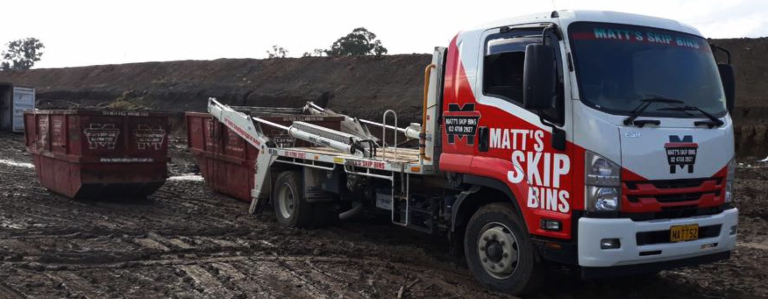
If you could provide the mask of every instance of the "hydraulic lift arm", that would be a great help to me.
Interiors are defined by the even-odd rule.
[[[233,131],[252,145],[261,151],[267,151],[267,144],[271,140],[259,130],[258,130],[249,116],[241,112],[237,111],[226,105],[221,104],[214,98],[209,98],[208,103],[208,112],[215,118],[226,125],[229,129]]]

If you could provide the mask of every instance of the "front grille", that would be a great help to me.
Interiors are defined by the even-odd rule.
[[[622,195],[623,201],[622,213],[627,214],[632,218],[647,219],[678,218],[719,213],[717,209],[709,209],[701,207],[710,207],[721,205],[723,200],[724,177],[714,177],[712,178],[704,178],[669,180],[629,181],[622,181]]]
[[[674,189],[687,188],[698,187],[702,185],[705,181],[711,180],[715,180],[718,186],[723,178],[699,178],[697,179],[688,179],[666,180],[658,180],[642,182],[626,182],[627,186],[631,189],[637,189],[637,184],[648,183],[659,189]]]
[[[682,202],[699,200],[703,195],[708,194],[712,194],[717,197],[721,193],[718,191],[713,192],[689,193],[681,194],[659,195],[655,196],[655,199],[660,202],[663,203]]]
[[[638,246],[647,245],[658,244],[671,243],[670,238],[670,230],[659,230],[661,231],[642,232],[636,233],[636,241]],[[712,238],[717,237],[720,233],[721,229],[721,225],[717,225],[703,226],[699,228],[698,234],[700,239]]]
[[[714,195],[716,197],[720,197],[720,191],[716,191],[712,192],[700,192],[690,193],[674,194],[670,194],[650,196],[645,196],[631,195],[626,198],[631,202],[635,203],[640,202],[640,198],[647,197],[652,197],[657,201],[661,203],[674,203],[699,200],[703,195],[710,194]]]
[[[671,219],[686,218],[696,216],[713,215],[718,214],[723,211],[724,207],[698,208],[694,205],[687,205],[689,206],[668,207],[662,208],[660,212],[637,213],[621,213],[620,216],[625,218],[629,218],[634,221],[646,221],[658,219]]]

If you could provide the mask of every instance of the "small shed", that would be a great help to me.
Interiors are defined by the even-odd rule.
[[[10,83],[0,83],[0,130],[18,132],[24,132],[24,111],[35,109],[35,89],[30,87],[16,86]]]

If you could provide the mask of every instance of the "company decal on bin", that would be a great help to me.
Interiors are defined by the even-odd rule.
[[[89,148],[92,149],[102,148],[113,149],[115,148],[115,144],[120,133],[120,129],[116,128],[114,124],[107,124],[91,123],[89,128],[87,128],[83,131],[87,138],[89,144]]]
[[[49,120],[47,116],[46,117],[42,117],[38,118],[37,122],[38,126],[38,131],[39,141],[41,145],[41,146],[46,147],[48,143],[48,128]]]
[[[160,126],[152,127],[148,125],[138,125],[137,129],[133,133],[136,139],[137,147],[138,149],[143,150],[150,148],[155,150],[159,150],[162,146],[164,140],[166,136],[166,131]]]

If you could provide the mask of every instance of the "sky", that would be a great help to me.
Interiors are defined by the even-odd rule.
[[[288,56],[297,57],[318,48],[329,48],[333,41],[359,27],[365,27],[376,34],[391,54],[430,53],[435,46],[445,46],[457,32],[499,19],[556,9],[587,9],[620,11],[670,18],[695,26],[707,37],[715,38],[768,36],[768,0],[651,0],[633,1],[607,0],[486,0],[463,1],[401,0],[370,1],[364,0],[286,0],[266,1],[246,0],[188,1],[164,0],[32,0],[16,1],[4,0],[0,38],[0,45],[19,38],[36,37],[45,44],[45,54],[34,68],[47,68],[154,61],[187,60],[205,60],[223,58],[265,58],[272,45],[280,45],[289,51]]]

